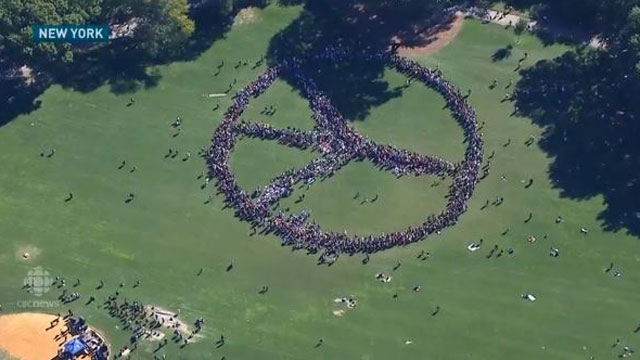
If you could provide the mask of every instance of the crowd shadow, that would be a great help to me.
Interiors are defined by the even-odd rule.
[[[410,46],[421,46],[433,40],[433,28],[437,26],[443,29],[453,21],[453,17],[444,17],[449,20],[443,22],[443,9],[430,2],[406,1],[395,4],[385,1],[318,0],[320,1],[289,1],[294,4],[303,3],[304,9],[299,17],[272,38],[267,53],[267,62],[272,65],[292,56],[305,57],[330,45],[343,44],[354,48],[378,50],[390,48],[394,43]],[[313,63],[306,69],[319,86],[332,100],[337,108],[348,121],[363,121],[369,114],[371,109],[402,95],[403,87],[393,87],[383,79],[384,65],[354,61],[340,64]],[[295,88],[296,83],[284,77]]]
[[[607,54],[581,50],[575,53],[571,52],[553,60],[540,62],[532,68],[522,72],[522,79],[518,84],[515,98],[518,114],[530,118],[545,129],[539,146],[554,159],[549,169],[549,174],[555,187],[561,190],[561,195],[579,201],[602,195],[606,208],[598,216],[605,230],[617,232],[623,229],[635,236],[640,236],[640,143],[636,138],[640,132],[640,102],[636,99],[640,89],[640,76],[624,70],[615,59]]]

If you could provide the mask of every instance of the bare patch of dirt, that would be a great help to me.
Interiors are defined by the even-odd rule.
[[[24,261],[32,261],[36,259],[40,256],[41,252],[42,251],[38,248],[32,245],[25,245],[18,248],[15,252],[15,258]]]
[[[254,7],[248,7],[239,11],[237,15],[234,17],[233,24],[235,26],[249,24],[256,23],[259,19],[258,9]]]
[[[66,328],[64,321],[54,322],[57,318],[56,316],[38,313],[20,313],[0,316],[0,351],[12,356],[8,359],[14,358],[22,360],[44,360],[57,358],[58,351],[67,339],[67,336],[71,339],[71,335],[66,335],[62,336],[60,334],[65,332]],[[84,355],[76,359],[80,359],[89,360],[88,356]]]
[[[450,19],[438,25],[425,29],[417,34],[415,38],[409,43],[401,40],[395,36],[392,40],[401,47],[398,48],[398,53],[403,56],[424,55],[430,55],[446,47],[450,42],[454,40],[461,30],[464,22],[464,14],[460,12],[453,14]]]
[[[204,336],[196,334],[192,328],[184,322],[178,319],[178,314],[162,308],[154,306],[147,306],[147,310],[153,319],[162,323],[161,328],[171,331],[178,331],[183,337],[191,339],[188,342],[193,342]],[[151,341],[160,341],[167,335],[160,331],[150,331],[143,337]]]

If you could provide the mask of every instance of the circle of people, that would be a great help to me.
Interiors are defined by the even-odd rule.
[[[284,246],[291,246],[295,249],[305,249],[311,253],[322,253],[321,259],[336,260],[339,254],[372,253],[415,242],[456,223],[467,208],[467,203],[479,179],[478,175],[483,157],[483,140],[477,124],[475,110],[469,106],[464,95],[442,76],[441,71],[423,67],[416,62],[399,56],[392,50],[375,52],[367,50],[356,50],[337,44],[308,57],[287,59],[267,70],[233,97],[233,103],[224,115],[224,119],[214,133],[211,145],[205,153],[209,170],[208,181],[215,178],[218,191],[224,194],[226,204],[234,209],[239,218],[250,223],[254,230],[279,235]],[[454,117],[463,129],[467,147],[463,161],[455,164],[434,156],[426,156],[389,145],[379,145],[351,128],[328,98],[307,74],[314,63],[337,63],[346,61],[377,62],[394,69],[408,77],[408,82],[416,80],[440,93]],[[325,231],[311,219],[308,209],[294,215],[278,209],[280,200],[292,194],[296,185],[310,187],[315,181],[329,178],[352,160],[361,161],[366,159],[381,169],[392,172],[397,176],[412,175],[416,176],[433,175],[452,178],[446,208],[437,215],[429,215],[422,224],[411,226],[403,231],[362,236]],[[250,193],[240,188],[230,169],[228,160],[236,142],[243,136],[277,141],[281,144],[300,149],[317,150],[323,155],[301,168],[288,170],[273,179],[271,183]],[[316,125],[312,131],[302,131],[290,128],[278,129],[269,125],[242,121],[240,119],[250,100],[261,95],[284,73],[297,84],[310,105]]]

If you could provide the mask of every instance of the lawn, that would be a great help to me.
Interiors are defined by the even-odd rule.
[[[194,61],[150,68],[162,75],[157,85],[131,94],[114,94],[105,86],[86,94],[54,86],[41,95],[42,106],[31,114],[20,116],[0,129],[0,243],[0,301],[2,313],[25,311],[65,312],[70,307],[104,332],[116,350],[128,342],[128,333],[99,306],[122,282],[121,297],[182,312],[180,316],[191,323],[200,315],[206,319],[203,339],[182,349],[172,344],[159,352],[171,359],[407,359],[545,359],[572,360],[614,358],[620,349],[610,347],[618,337],[626,344],[640,346],[637,334],[640,274],[639,239],[602,230],[596,216],[604,208],[601,197],[578,202],[561,197],[546,174],[551,160],[540,148],[523,144],[531,134],[539,139],[542,132],[527,119],[511,116],[513,104],[500,101],[510,80],[518,81],[517,64],[525,51],[530,54],[524,66],[562,54],[564,46],[544,46],[533,36],[518,37],[498,26],[467,20],[458,38],[440,53],[415,59],[428,66],[437,66],[463,90],[472,89],[469,101],[476,109],[483,128],[487,155],[495,151],[490,177],[481,182],[459,224],[418,244],[373,255],[366,266],[360,256],[342,256],[334,266],[316,266],[317,258],[281,246],[277,236],[250,235],[250,227],[236,219],[218,195],[205,205],[214,187],[201,188],[204,162],[195,154],[208,143],[230,98],[212,99],[204,95],[223,91],[235,77],[238,89],[265,68],[232,67],[239,60],[256,60],[266,53],[271,38],[298,16],[300,8],[271,6],[261,11],[258,23],[237,26]],[[305,201],[295,204],[296,194],[285,201],[294,209],[310,209],[319,223],[333,230],[359,233],[398,230],[442,209],[447,181],[433,188],[433,177],[396,179],[365,162],[353,162],[334,177],[305,190]],[[462,132],[442,108],[443,102],[435,93],[414,83],[396,97],[373,109],[365,120],[350,119],[354,127],[374,140],[458,161],[464,152]],[[286,169],[301,166],[318,155],[258,140],[242,140],[231,157],[232,169],[249,192]],[[313,126],[307,103],[283,80],[252,104],[245,119],[308,129]],[[21,289],[23,278],[35,265],[82,284],[73,289],[84,296],[73,304],[46,309],[20,307],[24,300],[54,300],[61,291],[55,288],[39,299]],[[340,317],[333,315],[335,297],[356,296],[359,305]],[[490,58],[495,51],[513,43],[513,56],[496,63]],[[130,358],[149,359],[156,344],[144,342]],[[405,79],[389,70],[382,75],[391,88],[402,87]],[[515,250],[513,254],[486,259],[492,245]],[[360,205],[353,198],[358,191],[364,196],[381,195],[377,203]],[[466,245],[483,237],[485,244],[481,251],[469,253]],[[393,281],[384,285],[373,278],[381,270],[392,274]],[[616,279],[604,270],[612,260],[624,275]],[[180,115],[185,125],[178,137],[170,124]],[[498,196],[506,198],[503,206],[480,208]],[[276,115],[269,117],[259,113],[267,105],[277,105]],[[522,301],[521,293],[534,292],[537,302]],[[426,262],[415,258],[423,249],[432,255]],[[560,258],[549,257],[550,247],[560,248]],[[213,74],[222,59],[227,63],[218,77]],[[215,342],[224,333],[226,345],[216,349]],[[177,158],[165,158],[169,149],[179,150]],[[94,304],[84,305],[90,294],[98,298]],[[531,234],[539,239],[534,245],[525,241]],[[520,180],[535,179],[528,190]],[[269,293],[258,294],[262,285],[269,285]],[[135,201],[125,203],[128,193],[135,193]],[[27,261],[20,257],[25,250],[33,254]],[[38,155],[56,149],[52,158]],[[566,222],[555,224],[556,216],[562,215]],[[580,234],[580,226],[590,229],[587,235]],[[102,278],[105,289],[94,289]],[[442,309],[435,317],[431,315],[437,305]],[[130,96],[135,98],[135,105],[127,107]],[[534,219],[523,223],[530,211]],[[488,89],[495,78],[498,88]],[[73,201],[63,201],[72,191]]]

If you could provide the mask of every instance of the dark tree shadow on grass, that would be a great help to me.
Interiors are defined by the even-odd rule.
[[[116,39],[107,44],[84,49],[75,53],[73,64],[55,64],[49,63],[31,64],[33,71],[36,75],[34,84],[26,85],[23,78],[16,77],[0,79],[0,128],[19,115],[29,113],[39,107],[38,97],[51,85],[58,84],[67,89],[87,93],[105,85],[109,86],[110,91],[116,94],[132,93],[142,88],[150,88],[156,86],[161,79],[160,73],[154,70],[154,66],[179,61],[190,61],[195,59],[208,49],[230,29],[235,12],[225,15],[218,15],[206,6],[202,6],[191,15],[196,24],[196,30],[178,54],[168,57],[149,58],[139,51],[136,42],[129,38]],[[264,5],[264,1],[248,1],[252,5]],[[0,69],[3,64],[0,60]]]
[[[431,2],[405,1],[391,3],[383,1],[318,0],[305,2],[305,7],[300,16],[271,40],[268,51],[267,60],[271,65],[292,56],[304,57],[327,46],[339,43],[356,48],[367,48],[375,50],[388,49],[394,42],[414,46],[423,45],[428,39],[423,35],[435,26],[447,26],[442,21],[442,8]],[[366,118],[371,109],[401,95],[404,87],[392,87],[383,79],[384,65],[356,62],[340,64],[311,64],[307,70],[322,89],[328,95],[345,118],[351,121],[360,121]],[[298,85],[284,77],[293,87]]]
[[[179,61],[191,61],[196,59],[208,49],[230,29],[234,13],[227,16],[215,15],[214,10],[202,5],[195,14],[190,15],[196,24],[196,29],[183,48],[178,54],[167,56],[160,55],[156,58],[149,58],[139,50],[135,40],[130,38],[123,38],[110,42],[108,46],[97,50],[78,54],[72,66],[60,66],[52,71],[53,82],[58,83],[67,88],[82,92],[90,92],[103,85],[108,85],[111,92],[118,94],[133,93],[142,88],[156,87],[162,76],[152,67]]]
[[[616,16],[613,8],[619,9],[618,13],[625,17],[629,10],[628,6],[633,2],[629,1],[623,7],[622,0],[607,10],[607,1],[563,0],[500,0],[517,13],[527,13],[527,17],[531,17],[537,24],[534,34],[540,39],[545,46],[557,44],[572,45],[586,45],[594,36],[610,34],[615,31]],[[490,0],[494,3],[498,0]]]
[[[512,55],[513,46],[512,45],[508,45],[504,47],[497,50],[492,54],[491,58],[493,62],[496,62],[501,61],[507,59]]]
[[[553,18],[552,16],[551,20],[546,20],[542,19],[538,20],[537,27],[532,33],[541,41],[544,46],[549,46],[557,44],[572,46],[581,46],[588,45],[595,36],[606,36],[606,34],[595,30],[594,28],[585,27],[564,22],[563,24],[562,19]]]
[[[8,78],[0,79],[0,128],[9,122],[17,116],[23,114],[27,114],[39,108],[41,103],[37,98],[44,90],[48,85],[38,83],[34,83],[30,85],[26,84],[25,79],[20,78]]]
[[[283,6],[290,6],[301,5],[303,4],[305,0],[278,0],[277,3]]]
[[[637,138],[640,133],[640,102],[638,96],[640,89],[640,75],[625,70],[620,64],[620,59],[615,59],[604,53],[579,52],[566,54],[554,60],[541,62],[529,70],[522,72],[523,78],[517,85],[516,102],[519,114],[532,118],[534,122],[544,128],[544,134],[539,146],[555,159],[549,169],[550,177],[563,196],[573,199],[583,200],[602,195],[607,207],[598,217],[607,231],[627,230],[631,235],[640,236],[640,143]]]
[[[93,91],[102,85],[108,85],[111,92],[117,94],[133,93],[141,88],[149,88],[157,85],[161,76],[148,73],[146,69],[154,63],[146,60],[133,52],[129,40],[115,41],[105,48],[76,56],[73,66],[60,66],[51,73],[53,83],[59,84],[65,88],[85,93]]]

